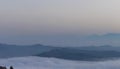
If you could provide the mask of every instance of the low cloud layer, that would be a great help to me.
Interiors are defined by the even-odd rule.
[[[105,61],[93,62],[89,62],[75,61],[62,60],[53,58],[47,58],[33,57],[23,57],[19,58],[15,58],[5,59],[0,59],[0,65],[6,66],[8,67],[12,65],[15,69],[120,69],[120,60],[115,60]]]

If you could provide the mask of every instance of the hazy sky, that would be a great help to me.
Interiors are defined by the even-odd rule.
[[[37,37],[37,42],[47,39],[43,37],[49,36],[53,36],[64,35],[86,35],[97,34],[116,33],[120,33],[120,0],[0,0],[0,41],[2,42],[15,43],[19,43],[21,39],[25,44],[28,40],[28,43],[32,42],[34,43]],[[25,39],[26,36],[30,36],[29,37]]]

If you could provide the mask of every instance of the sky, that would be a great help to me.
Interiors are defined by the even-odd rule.
[[[120,7],[120,0],[1,0],[0,3],[0,42],[6,43],[23,44],[43,43],[48,42],[45,44],[49,44],[51,43],[54,45],[53,41],[54,42],[56,42],[56,40],[51,41],[52,38],[61,37],[63,38],[67,36],[72,37],[77,36],[81,37],[83,36],[87,36],[95,34],[102,35],[100,34],[115,33],[120,33]],[[64,38],[62,44],[64,45]],[[60,43],[59,41],[58,46]],[[72,40],[72,39],[73,38],[69,39]]]

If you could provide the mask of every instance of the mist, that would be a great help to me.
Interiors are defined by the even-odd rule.
[[[0,65],[7,66],[9,69],[9,66],[13,65],[15,69],[118,69],[120,68],[119,63],[120,65],[120,60],[115,60],[105,61],[93,62],[75,61],[70,61],[58,59],[52,58],[47,58],[33,57],[21,57],[17,58],[13,58],[5,59],[0,59],[1,63],[0,61]]]

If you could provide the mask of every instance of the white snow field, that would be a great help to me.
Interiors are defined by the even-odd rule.
[[[5,66],[7,66],[8,69],[11,64],[14,68],[15,69],[120,69],[120,60],[116,60],[104,61],[95,62],[79,61],[75,61],[63,60],[54,58],[50,58],[36,57],[30,56],[32,57],[22,57],[12,58],[4,59],[0,59],[0,65]]]

